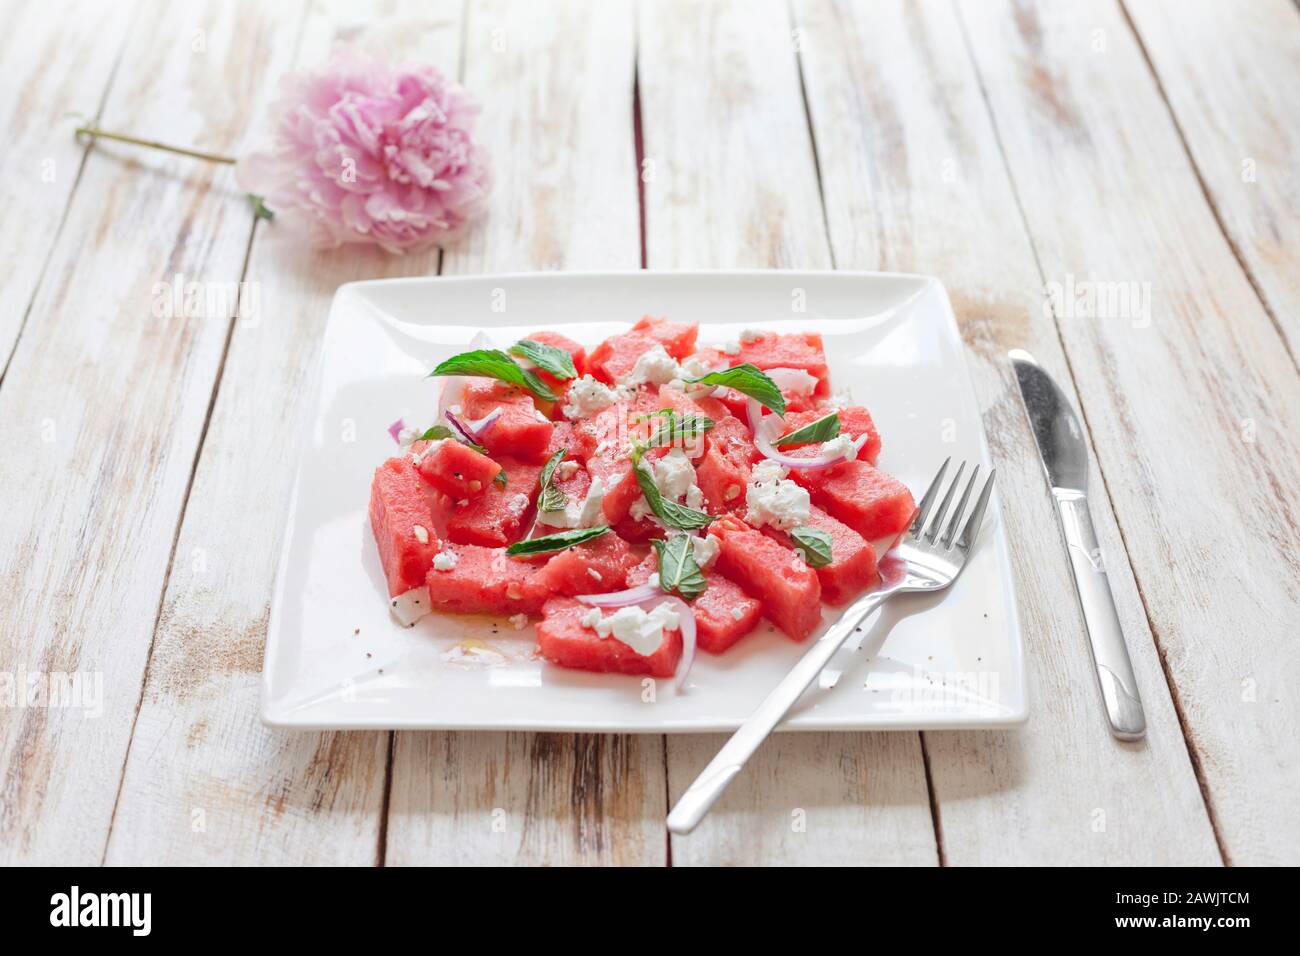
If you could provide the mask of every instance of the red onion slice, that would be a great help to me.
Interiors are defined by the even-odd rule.
[[[763,456],[791,469],[816,470],[856,458],[868,436],[865,432],[853,441],[851,454],[804,458],[796,457],[782,453],[773,445],[769,425],[781,419],[774,415],[763,418],[762,407],[755,399],[749,399],[746,409],[748,420],[753,431],[755,446]]]
[[[481,444],[480,437],[502,414],[502,410],[498,407],[478,421],[461,418],[450,410],[444,411],[444,417],[460,435],[463,441],[473,444]]]
[[[818,380],[805,370],[792,368],[772,368],[764,371],[783,392],[790,392],[798,394],[812,394],[816,387]]]
[[[477,421],[469,420],[465,420],[465,424],[476,437],[476,442],[502,414],[502,408],[498,407],[490,412],[485,416]]]
[[[679,616],[679,629],[683,643],[683,650],[674,679],[675,690],[679,693],[683,691],[687,677],[695,659],[697,642],[696,637],[697,626],[693,609],[684,601],[677,597],[669,596],[665,599],[673,605]]]
[[[647,583],[642,585],[621,591],[606,593],[579,595],[575,597],[577,601],[598,607],[607,608],[616,608],[641,603],[664,593],[658,586]]]
[[[671,603],[679,616],[679,629],[683,642],[683,652],[674,679],[674,685],[678,693],[682,690],[696,655],[697,637],[697,627],[694,612],[686,602],[677,597],[665,594],[658,586],[645,584],[627,590],[602,594],[579,595],[575,599],[580,602],[601,608],[616,608],[634,605],[655,605],[665,602]]]
[[[401,432],[406,428],[404,419],[400,418],[389,426],[387,430],[394,442],[400,445],[401,442],[400,437]]]

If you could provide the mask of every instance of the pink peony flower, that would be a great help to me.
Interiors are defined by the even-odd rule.
[[[304,230],[318,246],[335,247],[346,242],[372,242],[395,254],[440,244],[459,231],[482,209],[489,185],[487,157],[471,136],[478,105],[462,87],[446,80],[434,67],[420,65],[393,67],[355,51],[346,51],[318,71],[287,75],[282,81],[282,96],[272,107],[274,142],[269,151],[252,153],[239,161],[235,170],[239,186],[260,197],[279,222]]]

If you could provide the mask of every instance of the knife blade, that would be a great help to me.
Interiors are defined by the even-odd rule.
[[[1145,718],[1135,678],[1091,518],[1087,498],[1088,449],[1086,439],[1070,403],[1057,384],[1028,352],[1014,349],[1009,353],[1065,541],[1078,599],[1087,630],[1099,686],[1112,734],[1122,740],[1137,740],[1145,735]]]

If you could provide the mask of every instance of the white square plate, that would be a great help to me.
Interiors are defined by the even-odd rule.
[[[431,614],[408,630],[390,618],[386,588],[366,515],[372,470],[395,450],[386,427],[397,418],[426,425],[436,406],[438,384],[427,372],[483,329],[500,348],[538,329],[556,329],[590,347],[646,313],[700,323],[701,344],[724,343],[745,328],[822,333],[834,385],[870,409],[884,441],[879,466],[906,482],[918,496],[946,456],[989,464],[981,420],[952,311],[943,287],[935,279],[905,274],[767,272],[548,274],[368,281],[342,285],[334,298],[285,537],[264,663],[263,720],[281,727],[646,732],[714,732],[738,727],[807,646],[793,643],[765,623],[721,657],[700,653],[684,694],[675,694],[670,682],[566,670],[533,658],[534,628],[517,631],[503,620]],[[861,647],[843,650],[831,669],[842,673],[835,687],[811,687],[782,729],[837,730],[998,727],[1022,722],[1027,714],[1022,647],[1004,530],[995,494],[977,548],[959,582],[939,597],[898,597],[864,624]],[[467,645],[494,663],[456,663]]]

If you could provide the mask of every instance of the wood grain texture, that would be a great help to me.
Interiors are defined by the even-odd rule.
[[[200,318],[159,318],[159,284],[180,274],[209,283],[235,283],[241,275],[252,224],[247,205],[232,188],[229,170],[187,159],[101,145],[93,149],[0,395],[0,440],[23,453],[3,456],[0,483],[14,495],[0,517],[0,670],[45,674],[67,672],[102,681],[102,711],[64,707],[30,707],[0,711],[0,767],[5,768],[0,813],[0,857],[10,862],[98,863],[102,858],[173,541],[231,318],[226,310]],[[255,106],[288,61],[282,54],[299,23],[296,7],[248,2],[201,8],[153,2],[140,11],[155,29],[132,36],[104,112],[105,125],[216,150],[237,149]],[[227,91],[222,78],[240,76],[239,92]]]
[[[5,291],[0,311],[0,378],[10,356],[76,184],[89,146],[78,142],[72,133],[78,123],[64,115],[77,110],[90,117],[98,112],[136,10],[136,3],[106,4],[75,0],[35,3],[11,0],[0,5],[0,20],[6,27],[0,34],[0,128],[6,131],[4,151],[0,151],[0,203],[8,228],[0,230],[0,287]]]
[[[1248,5],[1216,3],[1211,0],[1129,0],[1124,5],[1155,70],[1201,180],[1239,258],[1288,343],[1293,359],[1300,354],[1300,167],[1300,133],[1295,126],[1296,106],[1300,99],[1300,14],[1293,0],[1256,0]]]
[[[1070,378],[1009,181],[960,29],[947,2],[848,3],[802,0],[794,8],[805,43],[802,59],[833,247],[840,268],[930,273],[944,281],[962,330],[995,466],[1015,575],[1028,661],[1031,715],[1026,728],[1004,732],[924,733],[948,865],[1215,863],[1217,849],[1157,655],[1100,480],[1094,473],[1092,505],[1146,708],[1150,731],[1143,745],[1119,745],[1107,733],[1082,619],[1074,606],[1066,556],[1032,439],[1005,355],[1007,348],[1028,348],[1069,390]],[[940,455],[944,422],[917,422],[922,433],[929,429]]]
[[[793,29],[785,6],[780,2],[697,4],[642,4],[639,19],[639,70],[644,148],[647,265],[651,268],[830,267],[831,259],[817,186],[817,173],[800,92]],[[673,864],[937,863],[937,855],[918,734],[895,734],[782,734],[769,739],[700,827],[689,837],[672,837]],[[668,738],[669,791],[676,800],[726,739],[717,735],[679,735]]]
[[[958,6],[1046,282],[1100,284],[1093,291],[1140,290],[1138,307],[1115,308],[1116,299],[1058,296],[1057,319],[1105,480],[1228,862],[1295,863],[1300,852],[1300,818],[1292,811],[1300,770],[1296,712],[1290,689],[1300,677],[1292,640],[1300,611],[1300,496],[1294,469],[1300,458],[1300,382],[1290,356],[1219,229],[1139,48],[1117,6],[996,3]]]
[[[471,5],[466,26],[465,83],[492,107],[484,113],[480,135],[496,160],[496,182],[486,222],[444,258],[444,275],[544,269],[636,268],[640,260],[633,122],[634,20],[630,2],[541,4],[510,0]],[[389,864],[663,864],[666,856],[663,739],[657,735],[611,736],[547,734],[399,733],[395,739],[386,859]]]
[[[390,734],[288,732],[264,727],[259,720],[260,669],[274,577],[296,461],[295,450],[306,425],[322,335],[336,286],[355,279],[429,274],[437,270],[438,250],[401,258],[357,247],[324,253],[312,250],[271,223],[258,228],[246,276],[258,291],[259,311],[237,322],[179,537],[107,855],[109,864],[374,864],[378,859]],[[399,61],[419,59],[456,73],[461,33],[460,2],[369,4],[337,1],[311,4],[295,61],[304,69],[326,61],[332,47],[344,42]]]

